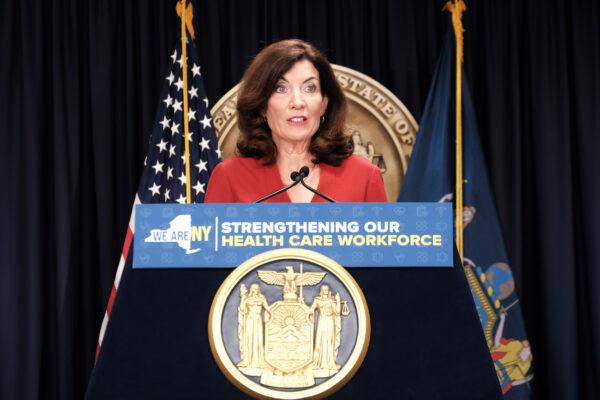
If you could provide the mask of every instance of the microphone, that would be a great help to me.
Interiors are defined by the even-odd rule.
[[[309,168],[306,166],[302,166],[304,167],[301,167],[298,173],[299,182],[307,189],[314,193],[315,194],[320,196],[326,200],[333,203],[337,202],[328,196],[309,186],[304,182],[304,180],[309,174]]]
[[[291,173],[291,179],[295,182],[299,182],[303,179],[307,177],[309,173],[309,171],[308,167],[304,166],[298,171],[295,171]]]
[[[308,177],[310,171],[308,167],[306,166],[302,166],[299,171],[298,170],[300,176],[301,175],[303,179],[307,177]]]
[[[300,183],[303,178],[302,173],[297,171],[293,171],[290,176],[293,182],[290,184],[274,192],[255,201],[254,203],[260,203],[273,197],[290,189]],[[305,174],[308,175],[308,172]]]
[[[312,192],[320,196],[330,202],[337,202],[328,196],[309,186],[303,180],[308,176],[310,171],[307,166],[302,166],[299,171],[293,171],[290,176],[293,182],[290,184],[274,192],[255,201],[255,203],[260,203],[273,197],[290,189],[300,183],[306,188]]]

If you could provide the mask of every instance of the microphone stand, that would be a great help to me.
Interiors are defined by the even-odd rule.
[[[301,175],[299,172],[295,171],[293,172],[292,172],[290,176],[293,181],[292,183],[278,190],[255,201],[254,203],[260,203],[288,190],[300,183],[301,179]]]
[[[306,178],[309,174],[309,169],[307,166],[303,166],[299,171],[299,180],[302,185],[307,189],[319,196],[330,202],[334,203],[337,202],[328,196],[309,186],[304,182],[304,178]]]
[[[280,189],[275,192],[261,198],[255,201],[255,203],[260,203],[273,197],[290,189],[300,183],[307,189],[317,195],[325,199],[330,202],[334,203],[337,202],[328,196],[309,186],[304,182],[304,178],[306,178],[309,174],[309,169],[307,166],[303,166],[299,171],[292,172],[290,176],[293,181],[292,183]]]

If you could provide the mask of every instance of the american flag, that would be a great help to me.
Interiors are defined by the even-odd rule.
[[[96,352],[97,360],[108,323],[121,278],[125,269],[131,268],[131,259],[128,255],[133,241],[135,218],[135,205],[142,203],[170,203],[177,202],[183,205],[186,201],[185,146],[183,116],[183,82],[181,49],[176,48],[170,57],[169,70],[164,83],[144,165],[144,169],[138,188],[119,264],[100,332]],[[191,201],[195,203],[203,203],[206,186],[211,173],[220,161],[220,152],[204,86],[197,51],[193,43],[187,39],[188,95],[189,153],[191,192]]]

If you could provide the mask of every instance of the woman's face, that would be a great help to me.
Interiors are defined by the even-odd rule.
[[[295,63],[292,67],[278,82],[274,91],[268,101],[266,116],[275,144],[279,146],[283,143],[295,144],[302,143],[308,144],[312,136],[318,129],[321,117],[326,111],[328,99],[322,95],[318,71],[310,61],[302,60]]]

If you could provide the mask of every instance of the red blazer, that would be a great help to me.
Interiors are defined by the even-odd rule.
[[[285,186],[282,182],[276,165],[264,166],[261,161],[252,158],[232,157],[219,164],[213,172],[210,178],[205,196],[205,203],[251,203],[262,197],[272,193]],[[325,164],[320,164],[320,178],[317,190],[340,202],[387,202],[383,179],[379,169],[363,157],[352,155],[339,166],[335,167]],[[291,202],[286,191],[265,202]],[[326,200],[315,194],[311,202],[326,202]]]

